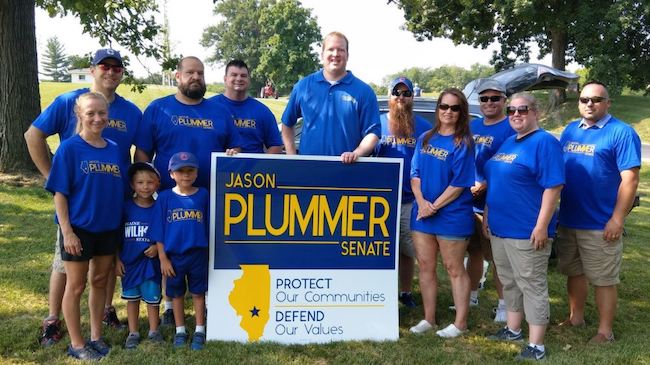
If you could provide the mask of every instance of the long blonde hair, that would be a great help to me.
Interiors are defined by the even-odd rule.
[[[108,102],[106,98],[103,94],[96,92],[88,92],[78,96],[75,102],[74,111],[77,118],[76,128],[75,129],[75,133],[78,134],[84,129],[81,122],[81,106],[84,101],[92,99],[101,100],[106,107],[108,112]]]

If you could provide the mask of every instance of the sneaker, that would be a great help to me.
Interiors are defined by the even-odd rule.
[[[75,349],[69,344],[67,351],[68,356],[72,357],[76,359],[85,360],[100,360],[103,356],[100,354],[87,344],[83,348],[79,349]]]
[[[524,348],[523,348],[519,355],[516,356],[515,361],[531,360],[536,361],[540,361],[545,360],[545,352],[533,346],[528,345]]]
[[[163,343],[164,341],[164,339],[160,331],[157,331],[149,333],[148,338],[149,341],[156,343]]]
[[[112,305],[111,307],[105,308],[103,317],[102,322],[106,325],[110,326],[117,329],[122,329],[126,327],[125,325],[120,322],[117,316],[115,308]]]
[[[512,331],[506,326],[499,330],[493,335],[486,337],[490,340],[507,341],[523,341],[523,335],[521,330],[518,334]]]
[[[61,329],[61,323],[59,319],[54,319],[48,320],[43,321],[43,332],[40,340],[41,346],[48,347],[57,343],[61,340],[62,336]]]
[[[479,299],[477,298],[470,298],[469,305],[469,307],[474,307],[479,305]],[[455,311],[456,309],[455,305],[448,306],[449,310]]]
[[[174,337],[173,347],[176,348],[180,348],[184,347],[187,341],[187,334],[185,333],[176,333]]]
[[[136,349],[140,342],[140,335],[136,333],[130,333],[127,337],[125,343],[125,349]]]
[[[436,331],[436,335],[440,337],[447,338],[454,338],[460,336],[466,331],[458,329],[453,323],[441,330]]]
[[[110,351],[110,346],[102,339],[104,338],[101,338],[95,341],[88,341],[86,345],[90,347],[102,356],[106,356]]]
[[[605,335],[601,333],[598,333],[589,340],[589,344],[594,344],[598,345],[599,344],[604,344],[611,343],[615,341],[614,334],[612,333],[608,336]]]
[[[417,307],[417,303],[415,301],[411,292],[403,292],[399,294],[399,302],[401,303],[405,306],[409,308],[413,308]]]
[[[428,322],[429,321],[423,319],[416,325],[410,328],[409,332],[416,334],[422,334],[431,330],[435,328],[435,327]]]
[[[206,337],[205,333],[201,332],[195,332],[192,339],[191,345],[191,349],[194,350],[202,350],[204,347],[206,341]]]
[[[172,309],[168,309],[164,311],[162,318],[162,325],[169,326],[173,326],[175,325],[175,321]]]
[[[494,314],[495,312],[494,322],[497,323],[505,323],[507,320],[507,310],[504,308],[497,307],[493,309]]]

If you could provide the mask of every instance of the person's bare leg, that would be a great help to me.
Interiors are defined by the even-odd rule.
[[[469,311],[470,280],[463,264],[464,254],[466,252],[468,241],[451,241],[438,238],[439,245],[443,263],[448,273],[451,283],[452,294],[456,311],[456,315],[454,325],[460,330],[465,330],[467,327],[467,319]],[[481,262],[481,271],[482,269],[482,260]]]
[[[85,344],[84,338],[81,334],[80,303],[80,299],[85,289],[89,264],[88,261],[64,261],[67,277],[64,294],[62,302],[62,309],[66,325],[70,338],[72,347],[78,349],[83,348]]]
[[[89,280],[90,284],[90,289],[88,301],[90,315],[91,341],[95,341],[101,339],[102,321],[103,317],[106,292],[107,279],[113,264],[114,255],[108,255],[104,256],[96,256],[91,259],[90,264]]]
[[[139,314],[140,300],[127,301],[127,310],[128,328],[130,333],[137,333],[139,329]]]
[[[423,302],[425,320],[435,327],[436,306],[437,298],[437,276],[436,272],[437,260],[438,244],[434,236],[419,232],[413,232],[413,241],[415,246],[419,269],[419,284]]]
[[[567,289],[569,309],[569,319],[573,325],[579,325],[584,323],[584,311],[586,300],[588,293],[588,283],[585,275],[581,275],[577,276],[571,276],[567,277]]]
[[[65,290],[66,281],[67,279],[66,274],[52,270],[50,277],[49,286],[48,301],[49,313],[49,317],[60,317],[62,309],[62,302]]]
[[[597,306],[599,314],[599,324],[598,333],[605,335],[606,337],[610,337],[613,332],[613,324],[617,307],[617,288],[614,284],[613,286],[595,286],[595,302]]]

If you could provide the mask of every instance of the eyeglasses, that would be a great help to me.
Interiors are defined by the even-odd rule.
[[[458,112],[461,110],[461,106],[459,105],[453,105],[443,104],[439,104],[438,107],[440,110],[445,111],[449,109],[454,112]]]
[[[486,103],[489,101],[493,102],[497,102],[501,100],[502,98],[502,96],[496,95],[492,96],[480,96],[479,98],[480,102],[485,103]]]
[[[511,106],[506,107],[506,111],[509,116],[513,116],[517,111],[520,115],[524,116],[528,114],[528,112],[534,109],[529,108],[529,106],[525,105],[517,107]]]
[[[411,91],[407,90],[399,91],[401,90],[393,90],[391,94],[396,97],[402,96],[405,97],[410,97],[413,95]]]
[[[112,69],[114,73],[121,73],[124,71],[124,67],[123,66],[100,63],[100,64],[97,65],[101,70],[106,72]]]
[[[580,97],[579,99],[580,103],[584,104],[588,104],[590,101],[594,104],[600,103],[601,102],[607,100],[607,99],[608,98],[595,96],[596,97]]]

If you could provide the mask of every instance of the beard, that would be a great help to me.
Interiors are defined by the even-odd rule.
[[[205,83],[196,82],[192,83],[179,84],[178,87],[181,93],[187,97],[191,99],[197,99],[195,100],[202,99],[206,92],[206,87]],[[194,86],[198,84],[198,87]]]
[[[413,113],[413,102],[409,101],[399,105],[396,100],[391,98],[389,101],[389,131],[394,135],[398,137],[407,137],[412,135],[414,131],[413,122],[414,118]]]

